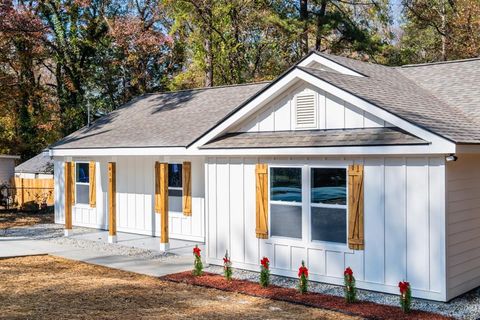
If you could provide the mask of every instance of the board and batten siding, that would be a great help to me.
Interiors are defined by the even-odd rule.
[[[304,128],[307,129],[331,129],[362,128],[392,126],[381,119],[380,119],[326,92],[305,83],[301,82],[263,107],[257,112],[233,130],[235,132],[251,132],[274,131],[296,130],[295,117],[295,103],[297,95],[306,92],[314,93],[316,97],[316,102],[317,116],[315,128]]]
[[[457,161],[448,162],[446,167],[447,185],[447,271],[448,299],[454,298],[460,294],[480,286],[480,172],[479,168],[480,160],[480,155],[468,154],[459,154]]]
[[[169,238],[197,241],[204,241],[204,182],[203,171],[204,163],[202,159],[177,159],[149,156],[136,157],[130,156],[113,158],[107,157],[95,157],[87,159],[73,158],[73,161],[96,161],[97,201],[96,208],[91,208],[87,205],[75,204],[72,211],[73,225],[108,230],[107,183],[107,162],[112,161],[116,162],[117,184],[116,210],[117,214],[117,231],[149,235],[160,236],[160,215],[154,212],[154,167],[155,161],[160,161],[174,163],[181,163],[185,161],[192,161],[192,216],[186,216],[181,212],[169,212]],[[55,174],[55,223],[64,223],[64,214],[63,209],[64,205],[63,188],[63,160],[56,160],[54,164]]]
[[[270,259],[272,273],[296,278],[301,260],[305,260],[309,268],[311,280],[343,285],[343,270],[349,266],[354,270],[358,287],[392,293],[398,293],[398,282],[404,280],[411,281],[413,296],[442,301],[446,299],[445,267],[445,166],[443,157],[395,158],[291,158],[286,159],[266,158],[222,158],[210,157],[205,164],[207,220],[207,262],[220,265],[227,249],[234,267],[259,271],[259,260],[265,255]],[[323,243],[310,243],[306,240],[295,240],[272,238],[261,240],[256,238],[255,229],[255,164],[260,162],[272,165],[291,165],[344,166],[352,164],[364,164],[365,180],[365,251],[349,250],[347,246]],[[308,217],[302,221],[308,225]]]

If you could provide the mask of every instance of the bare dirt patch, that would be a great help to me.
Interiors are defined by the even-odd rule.
[[[1,308],[0,319],[43,319],[81,319],[91,318],[114,319],[277,319],[360,319],[345,314],[278,301],[168,281],[127,272],[49,256],[15,258],[0,260],[0,294]]]
[[[10,211],[12,212],[0,212],[0,229],[6,229],[18,227],[22,227],[29,226],[37,224],[54,223],[54,213],[34,212]]]
[[[199,277],[193,276],[191,272],[183,272],[175,274],[164,276],[163,279],[179,283],[183,283],[211,288],[215,288],[229,292],[239,293],[281,301],[286,301],[303,305],[344,312],[350,314],[371,319],[452,319],[441,315],[420,311],[413,311],[408,314],[404,314],[399,307],[395,307],[382,305],[370,302],[359,302],[351,304],[347,304],[343,298],[335,296],[317,293],[311,293],[301,294],[295,289],[273,286],[265,288],[260,287],[259,284],[245,280],[235,280],[227,281],[221,276],[217,274],[207,273]]]

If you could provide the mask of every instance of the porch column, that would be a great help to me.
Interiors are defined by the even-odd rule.
[[[64,192],[65,198],[64,211],[65,215],[64,234],[66,236],[70,236],[72,233],[72,206],[73,198],[72,196],[74,191],[73,184],[73,167],[71,162],[65,162],[64,167]]]
[[[168,167],[168,163],[160,163],[156,162],[156,185],[158,201],[158,211],[160,214],[160,251],[166,251],[169,249],[168,226]]]
[[[116,222],[116,162],[109,162],[108,165],[108,214],[109,228],[108,243],[117,243]]]

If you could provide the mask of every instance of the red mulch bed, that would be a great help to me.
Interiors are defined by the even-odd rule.
[[[258,297],[268,298],[274,300],[284,301],[298,304],[341,312],[346,314],[359,316],[371,319],[453,319],[438,314],[419,311],[413,311],[408,314],[404,314],[399,307],[388,306],[369,302],[360,302],[352,304],[347,304],[343,298],[335,296],[317,293],[311,293],[301,294],[295,289],[273,286],[263,288],[257,283],[245,280],[236,280],[226,281],[221,275],[208,273],[198,277],[192,275],[192,272],[188,271],[169,275],[162,277],[163,279],[174,282],[213,288],[225,291],[240,293]]]

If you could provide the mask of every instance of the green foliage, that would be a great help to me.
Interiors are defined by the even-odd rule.
[[[261,286],[265,288],[265,287],[269,286],[270,282],[270,275],[269,264],[269,260],[267,257],[263,257],[262,261],[261,259],[261,264],[260,279],[259,281]]]
[[[197,245],[196,245],[193,251],[194,257],[194,266],[193,275],[197,276],[201,276],[203,273],[203,264],[201,258],[200,250]]]
[[[227,250],[223,259],[224,265],[224,276],[227,281],[230,281],[232,278],[233,271],[232,270],[232,265],[229,255],[228,257],[228,252]]]
[[[299,279],[298,288],[299,292],[303,294],[307,292],[308,290],[308,270],[305,265],[304,261],[302,260],[301,266],[298,273]]]

